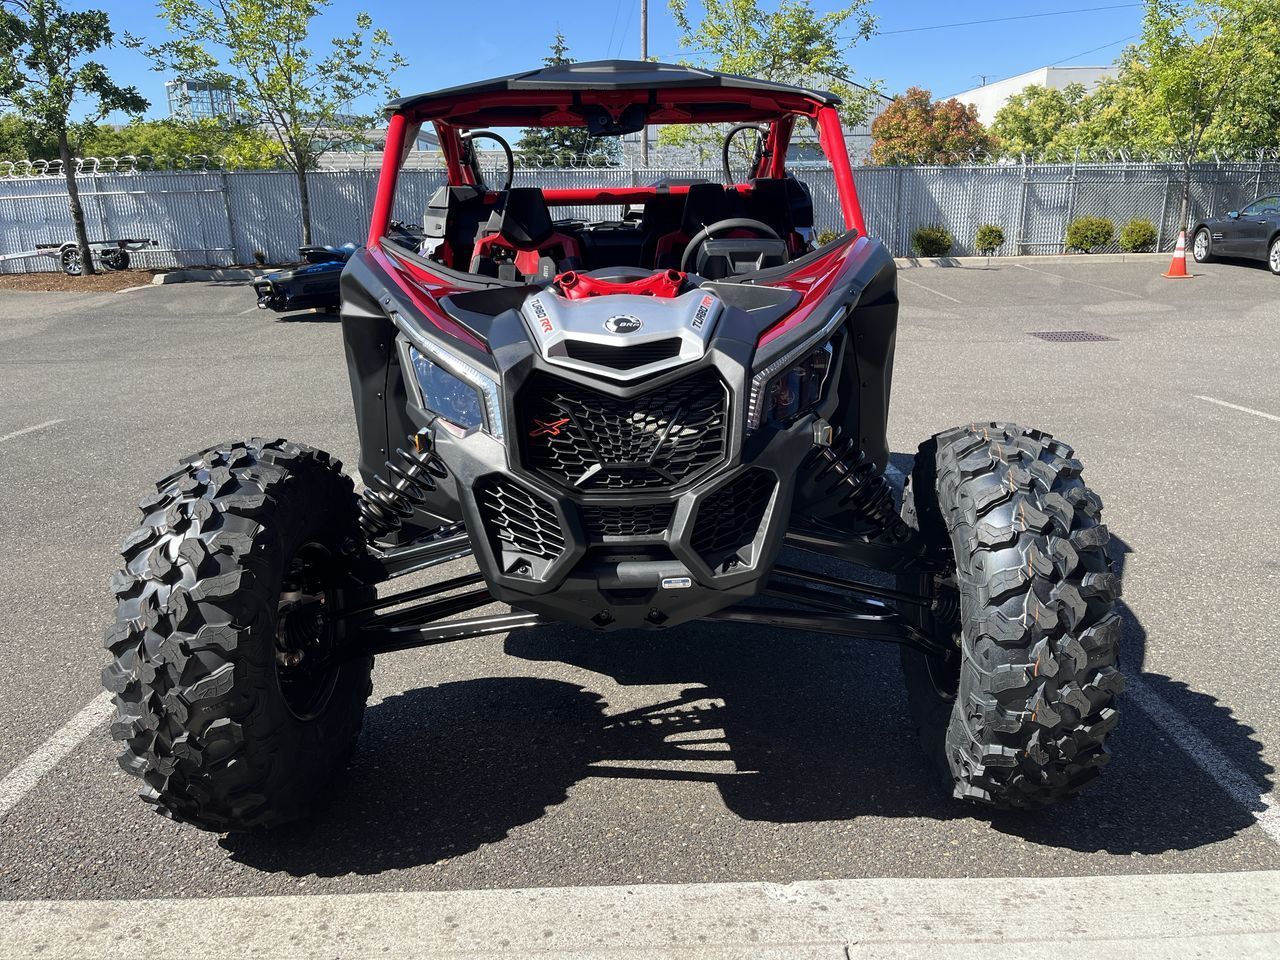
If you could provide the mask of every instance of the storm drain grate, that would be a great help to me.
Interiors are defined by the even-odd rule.
[[[1052,331],[1030,332],[1029,335],[1046,341],[1061,342],[1081,342],[1114,341],[1116,338],[1088,331],[1078,330],[1070,331]]]

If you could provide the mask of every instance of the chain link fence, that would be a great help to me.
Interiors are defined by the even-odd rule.
[[[1177,238],[1183,171],[1177,163],[1025,163],[854,168],[869,232],[884,241],[896,256],[911,256],[911,234],[919,226],[940,225],[955,236],[954,256],[973,254],[977,228],[987,222],[1002,227],[1007,240],[997,255],[1060,253],[1067,224],[1084,214],[1109,217],[1119,230],[1132,218],[1148,219],[1157,226],[1160,250],[1170,249]],[[300,241],[298,191],[293,173],[286,171],[228,171],[209,164],[202,169],[152,170],[123,158],[82,165],[79,183],[90,239],[155,238],[159,246],[134,254],[134,265],[152,268],[290,262]],[[0,254],[11,254],[72,239],[65,186],[56,170],[0,168]],[[315,243],[362,241],[376,190],[377,170],[317,171],[308,175]],[[1204,162],[1193,166],[1188,220],[1238,209],[1257,196],[1280,191],[1280,161]],[[718,170],[687,168],[633,168],[517,169],[514,184],[548,188],[638,186],[666,178],[721,178]],[[446,177],[440,169],[402,170],[393,216],[407,222],[420,223],[429,198]],[[812,189],[817,230],[841,230],[838,199],[829,165],[798,164],[793,172]],[[621,210],[586,206],[557,209],[557,216],[588,219],[621,215]],[[48,257],[0,263],[0,271],[55,270],[59,266]]]

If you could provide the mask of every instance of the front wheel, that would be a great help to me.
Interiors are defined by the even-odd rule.
[[[1121,587],[1106,554],[1108,531],[1100,521],[1101,501],[1081,480],[1081,466],[1069,446],[1044,433],[1004,423],[961,427],[939,435],[921,446],[904,500],[903,518],[952,558],[951,568],[937,575],[904,577],[901,587],[933,597],[932,606],[906,614],[950,654],[933,657],[904,648],[903,665],[912,710],[924,745],[954,796],[1002,808],[1038,808],[1064,798],[1085,787],[1109,758],[1103,742],[1118,719],[1114,700],[1124,685],[1116,666],[1122,621],[1113,609]]]
[[[1276,275],[1280,275],[1280,235],[1272,240],[1269,249],[1268,260],[1268,264],[1272,273]]]
[[[343,610],[372,598],[372,591],[351,577],[351,558],[362,544],[352,482],[326,453],[281,440],[255,440],[218,446],[199,453],[157,484],[157,493],[142,500],[143,524],[123,542],[124,568],[111,580],[118,610],[105,642],[113,658],[102,674],[118,710],[110,733],[124,744],[120,766],[143,781],[140,794],[166,816],[217,831],[269,827],[303,817],[324,794],[324,786],[354,750],[371,684],[372,657],[342,660]]]
[[[1205,263],[1213,260],[1211,235],[1207,228],[1201,228],[1195,234],[1193,239],[1192,250],[1193,259],[1198,263]]]

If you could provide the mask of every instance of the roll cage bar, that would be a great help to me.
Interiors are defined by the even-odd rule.
[[[463,132],[486,127],[554,127],[586,125],[583,107],[602,108],[616,120],[628,106],[645,106],[648,124],[699,123],[767,123],[767,133],[758,166],[750,177],[784,178],[786,154],[796,119],[807,118],[816,125],[820,147],[832,166],[845,227],[865,235],[866,227],[851,170],[837,108],[831,100],[801,91],[773,92],[708,86],[655,89],[592,90],[588,89],[540,90],[507,90],[452,94],[401,101],[390,118],[368,240],[369,247],[376,247],[387,233],[398,174],[405,158],[408,131],[430,121],[438,136],[451,185],[474,185],[472,172],[463,161]],[[548,206],[640,204],[658,191],[652,186],[623,188],[544,188],[543,193]],[[662,189],[674,195],[688,193],[688,186],[674,185]]]

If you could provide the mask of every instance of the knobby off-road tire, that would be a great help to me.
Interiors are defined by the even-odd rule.
[[[323,669],[322,653],[342,642],[341,626],[327,626],[322,613],[371,598],[373,591],[356,583],[348,572],[353,545],[361,545],[352,482],[326,453],[281,440],[254,440],[203,450],[157,484],[157,493],[142,500],[143,524],[123,542],[124,568],[111,579],[117,602],[116,622],[106,632],[105,644],[113,658],[102,675],[118,709],[111,735],[124,743],[120,766],[142,779],[141,796],[166,816],[217,831],[270,827],[304,817],[324,794],[325,784],[354,750],[371,684],[372,658],[361,658]]]
[[[1101,500],[1085,486],[1071,447],[1041,432],[1002,423],[952,429],[921,445],[904,500],[903,518],[949,552],[955,563],[954,576],[904,578],[903,587],[933,593],[933,609],[914,613],[916,624],[955,651],[951,658],[932,657],[904,648],[902,660],[911,706],[924,745],[954,796],[1002,808],[1040,808],[1075,793],[1092,780],[1109,758],[1103,742],[1118,719],[1114,701],[1124,685],[1116,666],[1122,622],[1113,609],[1121,587],[1106,554],[1109,533],[1100,520]]]

